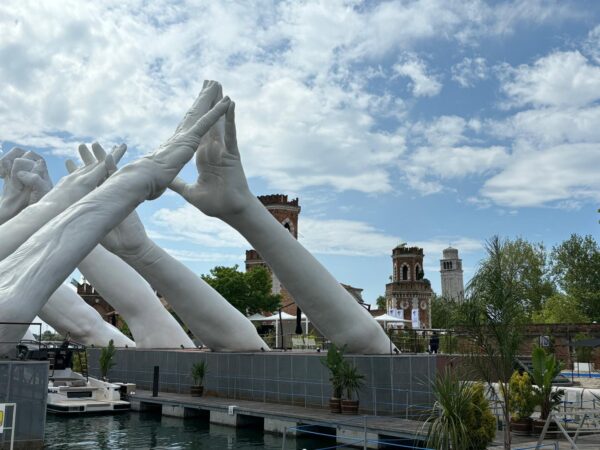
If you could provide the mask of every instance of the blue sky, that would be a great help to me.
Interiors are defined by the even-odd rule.
[[[4,152],[16,144],[45,155],[54,182],[65,174],[64,160],[75,157],[78,143],[97,141],[106,147],[125,141],[129,147],[126,162],[150,151],[168,137],[206,79],[218,79],[236,103],[240,150],[251,188],[255,194],[284,193],[301,199],[300,239],[341,282],[363,288],[368,303],[383,293],[391,271],[391,249],[400,242],[425,247],[425,273],[438,293],[440,251],[450,243],[462,253],[466,282],[484,254],[484,241],[495,234],[541,241],[549,248],[575,233],[599,236],[600,166],[600,3],[593,1],[509,1],[497,2],[440,0],[371,2],[329,0],[321,2],[139,2],[1,2],[0,7],[0,120],[0,141]],[[171,192],[138,208],[150,236],[200,275],[216,265],[242,265],[247,242],[227,226],[202,214]],[[195,166],[191,163],[181,174],[189,180],[195,179]]]

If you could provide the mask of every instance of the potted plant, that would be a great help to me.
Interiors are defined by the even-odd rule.
[[[511,412],[511,431],[518,435],[528,435],[531,433],[532,423],[531,415],[535,407],[533,395],[533,390],[531,378],[527,372],[520,369],[514,372],[509,381],[509,389],[511,393],[510,414]]]
[[[206,361],[195,362],[192,366],[191,373],[194,383],[196,384],[190,387],[191,396],[198,397],[203,396],[203,380],[207,372],[207,366]]]
[[[546,353],[544,349],[540,347],[535,347],[532,353],[532,363],[533,393],[534,403],[540,407],[540,418],[533,421],[533,430],[535,434],[541,432],[548,417],[554,408],[560,404],[565,391],[561,389],[553,389],[552,383],[555,377],[559,374],[563,367],[562,363],[556,359],[555,355]],[[556,430],[556,425],[550,423],[551,430]]]
[[[489,403],[484,394],[484,386],[480,383],[473,383],[463,380],[452,370],[447,368],[436,375],[435,379],[431,381],[431,387],[435,400],[430,416],[423,425],[423,430],[427,430],[427,447],[443,450],[485,450],[494,439],[496,431],[496,420],[489,407]]]
[[[354,396],[358,397],[358,393],[364,384],[364,376],[359,373],[357,368],[354,364],[344,361],[341,367],[340,376],[340,380],[343,391],[345,391],[347,398],[341,400],[341,410],[342,414],[351,414],[353,415],[358,414],[359,399],[353,400]]]
[[[116,350],[114,345],[114,341],[111,339],[109,342],[107,347],[101,349],[101,351],[99,359],[99,363],[101,374],[103,380],[107,381],[107,375],[109,370],[117,364],[113,360],[116,353]]]
[[[332,385],[332,396],[330,399],[330,411],[333,413],[341,413],[341,399],[342,395],[341,372],[342,367],[345,363],[343,356],[345,347],[339,348],[334,344],[332,343],[327,352],[327,356],[321,359],[322,364],[329,369],[330,375],[329,379]]]

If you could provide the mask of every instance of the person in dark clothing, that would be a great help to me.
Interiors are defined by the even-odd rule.
[[[437,333],[437,331],[433,331],[433,333],[431,337],[430,336],[430,341],[429,345],[430,347],[430,351],[433,355],[438,353],[439,345],[439,337]]]

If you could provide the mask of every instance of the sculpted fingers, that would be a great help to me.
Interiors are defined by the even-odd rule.
[[[106,152],[99,143],[95,142],[92,145],[92,151],[97,161],[103,161],[106,157]]]
[[[117,146],[113,147],[111,153],[115,164],[118,164],[120,160],[121,160],[127,149],[127,145],[123,143]]]
[[[176,129],[176,133],[184,132],[194,125],[199,118],[203,115],[212,107],[223,98],[222,91],[222,86],[217,81],[205,80],[201,91],[194,102],[192,106],[186,113],[183,119]]]
[[[78,148],[78,151],[82,160],[86,166],[90,165],[96,162],[96,160],[93,155],[85,144],[80,144]]]
[[[77,166],[73,161],[69,159],[69,160],[66,161],[65,164],[67,170],[70,174],[76,171],[78,167]]]
[[[225,116],[225,132],[224,139],[225,145],[227,152],[234,156],[239,156],[239,152],[238,148],[236,131],[235,120],[235,103],[232,101],[230,104]]]
[[[176,178],[172,181],[168,187],[175,192],[182,196],[183,198],[187,200],[187,196],[189,191],[189,187],[187,183],[182,179],[179,177],[174,177]]]

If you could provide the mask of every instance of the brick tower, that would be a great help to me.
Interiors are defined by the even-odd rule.
[[[416,247],[408,247],[401,245],[394,248],[392,254],[393,267],[392,282],[386,285],[386,298],[388,307],[388,311],[392,308],[401,310],[404,319],[411,320],[412,309],[418,309],[419,313],[420,328],[429,328],[431,321],[430,312],[432,292],[429,280],[424,278],[423,263],[423,249]]]
[[[297,240],[298,236],[298,219],[301,209],[298,203],[298,198],[288,201],[287,195],[279,194],[257,196],[261,202],[279,223],[281,223]],[[254,267],[259,266],[266,267],[272,273],[273,293],[282,295],[282,305],[286,305],[293,302],[294,300],[263,260],[256,250],[252,249],[246,251],[246,256],[245,265],[246,271],[250,270]],[[284,308],[283,311],[295,316],[297,309],[296,305],[293,304]]]

